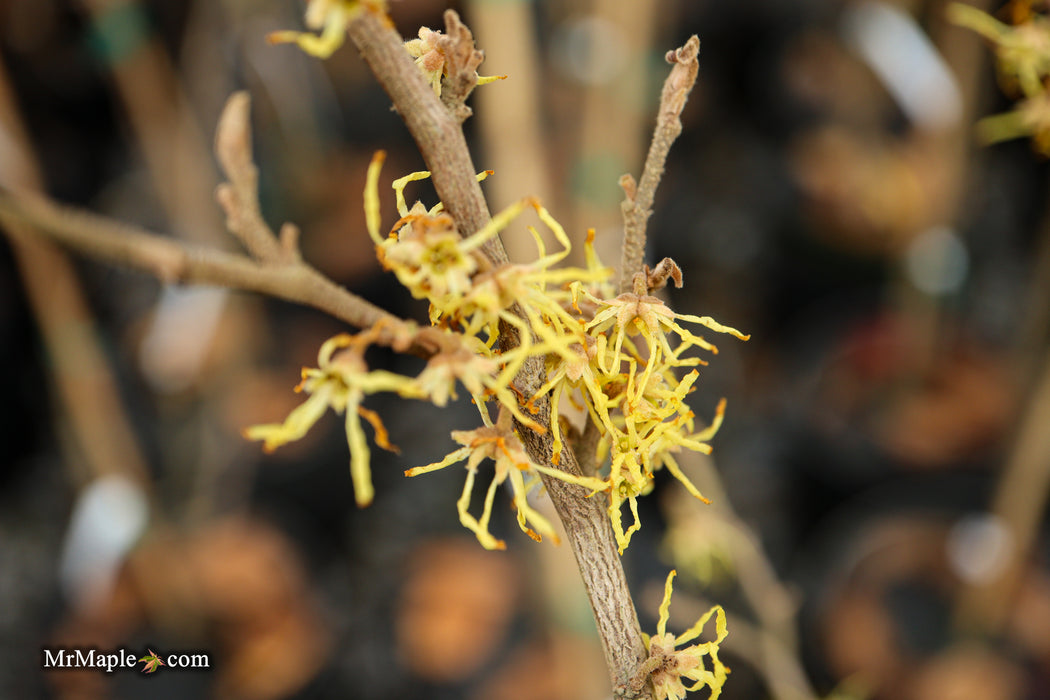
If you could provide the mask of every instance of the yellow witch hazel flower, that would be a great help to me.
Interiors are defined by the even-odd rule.
[[[665,631],[668,622],[672,583],[677,571],[672,570],[666,578],[664,596],[660,607],[656,634],[651,637],[643,634],[649,655],[630,684],[631,690],[640,691],[647,679],[651,679],[657,700],[683,700],[687,694],[706,687],[709,691],[709,700],[714,700],[719,697],[730,670],[720,660],[718,656],[720,645],[728,635],[726,616],[722,606],[714,606],[683,634],[676,636]],[[678,648],[700,637],[712,616],[715,620],[715,638],[708,642],[698,642],[682,648]]]
[[[472,286],[472,276],[487,262],[480,252],[481,246],[500,231],[493,225],[466,239],[458,232],[451,217],[443,212],[441,203],[429,210],[418,201],[411,209],[406,206],[403,191],[409,182],[430,177],[428,172],[413,173],[393,182],[400,218],[385,239],[380,232],[381,221],[378,186],[380,172],[386,153],[380,150],[374,156],[368,170],[365,193],[366,228],[376,247],[377,256],[384,267],[394,272],[400,282],[417,298],[427,298],[441,307],[466,294]],[[477,177],[484,180],[488,173],[484,172]]]
[[[271,44],[296,43],[305,53],[324,59],[330,57],[344,42],[349,22],[360,12],[364,10],[377,11],[386,14],[386,0],[309,0],[305,15],[304,23],[310,30],[322,32],[318,35],[311,32],[283,31],[273,32],[266,37]]]
[[[387,432],[379,416],[361,405],[365,395],[385,391],[396,392],[406,397],[417,396],[419,392],[413,379],[382,370],[368,371],[363,352],[375,338],[377,330],[373,329],[358,335],[340,334],[326,341],[320,348],[317,369],[302,369],[302,380],[295,390],[309,395],[308,399],[290,413],[283,423],[252,426],[244,430],[244,437],[251,440],[262,440],[264,451],[271,452],[281,445],[301,439],[329,408],[345,417],[345,426],[351,457],[351,472],[356,502],[360,507],[370,504],[374,495],[369,464],[370,454],[360,419],[364,418],[374,428],[376,445],[391,451],[398,451],[388,440]]]
[[[378,151],[369,167],[365,191],[366,226],[376,248],[378,258],[415,297],[430,301],[432,323],[459,327],[464,338],[475,338],[482,332],[486,333],[485,347],[477,350],[495,359],[496,355],[489,350],[498,337],[501,322],[517,328],[521,346],[498,356],[503,368],[494,382],[485,382],[487,388],[520,422],[538,431],[544,428],[520,410],[508,387],[527,357],[566,349],[569,343],[583,341],[578,323],[562,307],[556,294],[547,289],[548,285],[582,279],[586,280],[610,274],[609,270],[549,269],[567,255],[571,245],[562,227],[533,199],[520,200],[494,216],[485,227],[464,239],[440,204],[428,209],[418,202],[409,209],[404,198],[404,188],[409,182],[430,177],[428,172],[413,173],[393,182],[400,218],[385,238],[380,234],[379,173],[386,155]],[[497,235],[530,206],[565,248],[548,256],[537,233],[533,232],[540,247],[538,260],[529,265],[506,264],[495,268],[481,252],[483,244]],[[527,321],[509,310],[515,303],[525,312]],[[578,335],[569,338],[563,330],[574,328]],[[544,342],[534,346],[534,335]],[[485,171],[477,176],[481,180],[489,174]]]
[[[717,353],[716,347],[681,324],[690,323],[746,340],[750,337],[713,319],[674,313],[659,299],[648,294],[648,271],[638,277],[635,291],[609,299],[599,299],[584,290],[579,293],[592,304],[593,316],[584,328],[593,340],[592,373],[585,385],[585,400],[603,431],[601,444],[610,454],[609,484],[610,488],[609,512],[621,554],[640,525],[637,513],[637,498],[651,491],[654,470],[665,467],[698,499],[706,500],[678,467],[672,453],[685,449],[707,453],[712,449],[707,443],[720,426],[725,404],[720,404],[710,428],[697,432],[694,428],[694,416],[685,401],[699,375],[695,370],[678,380],[675,369],[707,363],[701,359],[682,355],[693,347]],[[626,502],[633,517],[633,523],[624,529],[621,512]],[[662,263],[680,285],[680,270],[669,260]],[[669,335],[677,338],[673,348]]]
[[[693,334],[677,322],[684,321],[701,325],[715,332],[728,333],[742,340],[750,338],[737,330],[718,323],[709,317],[701,317],[674,313],[659,298],[644,294],[626,293],[610,300],[594,300],[599,306],[594,318],[588,325],[588,330],[599,333],[612,329],[612,342],[610,358],[620,358],[624,341],[629,335],[640,334],[646,342],[648,353],[647,367],[659,368],[666,365],[698,364],[698,360],[679,361],[680,354],[692,346],[717,353],[717,349],[702,338]],[[679,335],[681,342],[675,350],[671,348],[666,335],[667,330]]]
[[[558,470],[536,464],[528,457],[520,440],[512,428],[510,411],[502,409],[496,424],[469,431],[453,431],[452,436],[462,447],[452,452],[439,462],[407,470],[404,475],[413,476],[439,470],[466,459],[467,477],[457,507],[462,524],[477,535],[479,542],[487,549],[505,549],[505,543],[491,535],[489,528],[495,491],[500,484],[510,481],[519,527],[538,542],[543,534],[557,543],[558,539],[549,521],[528,504],[527,493],[538,480],[537,474],[544,473],[595,491],[605,490],[605,481],[596,478],[572,476]],[[489,458],[495,463],[495,475],[490,484],[485,497],[482,516],[479,520],[469,513],[469,508],[475,479],[480,463]]]

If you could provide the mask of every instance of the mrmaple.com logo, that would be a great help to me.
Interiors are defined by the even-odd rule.
[[[122,649],[105,652],[94,649],[45,649],[43,651],[43,669],[96,669],[110,674],[115,670],[136,668],[140,663],[144,665],[140,669],[141,673],[151,674],[161,667],[168,667],[174,669],[211,669],[210,655],[206,653],[182,653],[158,654],[149,648],[145,653]]]

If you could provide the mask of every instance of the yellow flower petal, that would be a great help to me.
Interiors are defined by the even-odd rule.
[[[290,412],[284,423],[252,426],[245,429],[242,433],[246,439],[264,441],[263,448],[264,452],[271,452],[282,445],[302,438],[324,413],[328,407],[329,399],[333,391],[331,387],[324,387]]]

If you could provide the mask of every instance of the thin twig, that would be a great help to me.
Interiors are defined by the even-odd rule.
[[[239,91],[229,98],[223,111],[216,130],[215,151],[229,182],[220,184],[216,191],[216,197],[226,213],[228,230],[239,239],[252,256],[261,262],[272,263],[296,262],[299,258],[298,251],[282,247],[272,230],[262,218],[258,198],[258,171],[252,156],[252,138],[250,126],[250,97],[246,91]]]
[[[656,190],[664,171],[666,159],[671,146],[682,130],[680,117],[697,76],[699,40],[695,34],[681,47],[668,53],[666,58],[673,66],[663,88],[657,122],[640,181],[637,185],[630,175],[621,176],[620,184],[626,196],[621,205],[624,219],[624,241],[620,272],[619,291],[624,294],[632,291],[634,275],[641,271],[645,248],[647,222],[651,214]]]
[[[81,210],[63,206],[43,197],[0,190],[0,221],[30,224],[32,234],[45,234],[52,239],[91,257],[145,271],[167,283],[212,285],[261,293],[316,308],[359,328],[367,328],[383,321],[384,326],[380,341],[390,344],[398,340],[396,331],[404,326],[405,322],[341,287],[305,263],[282,265],[262,265],[243,255],[195,246]],[[436,348],[415,347],[414,352],[431,355]]]

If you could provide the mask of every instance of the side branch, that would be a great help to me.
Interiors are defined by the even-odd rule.
[[[261,264],[245,256],[217,250],[196,247],[129,225],[83,211],[59,205],[43,197],[0,190],[0,222],[28,224],[24,230],[47,237],[89,256],[147,272],[167,283],[195,283],[258,292],[315,308],[356,327],[366,328],[382,322],[387,344],[395,342],[395,333],[405,322],[334,283],[311,266],[301,263],[274,265]],[[416,347],[413,351],[426,355],[432,354],[434,348]]]
[[[636,183],[629,173],[620,178],[620,184],[626,196],[621,206],[624,218],[624,241],[620,271],[619,292],[624,293],[632,292],[634,275],[642,270],[646,239],[647,222],[651,215],[656,189],[663,175],[666,159],[671,146],[682,130],[680,117],[698,73],[699,38],[694,34],[682,47],[667,53],[666,60],[674,65],[663,86],[657,122],[640,181]]]
[[[483,227],[492,218],[479,185],[475,178],[475,169],[458,119],[434,93],[404,47],[403,41],[386,16],[369,9],[358,14],[348,25],[348,33],[379,82],[390,97],[397,111],[413,136],[426,163],[438,195],[456,222],[462,236],[469,236]],[[506,252],[499,238],[493,238],[484,244],[485,253],[496,265],[509,262]],[[460,21],[450,9],[446,14],[446,24]]]
[[[218,185],[215,197],[226,212],[228,230],[239,239],[253,257],[263,263],[293,263],[299,261],[298,240],[298,229],[290,224],[284,224],[280,241],[262,218],[258,197],[258,171],[252,156],[252,136],[250,126],[250,96],[245,90],[232,95],[227,101],[216,131],[215,152],[229,181]]]

